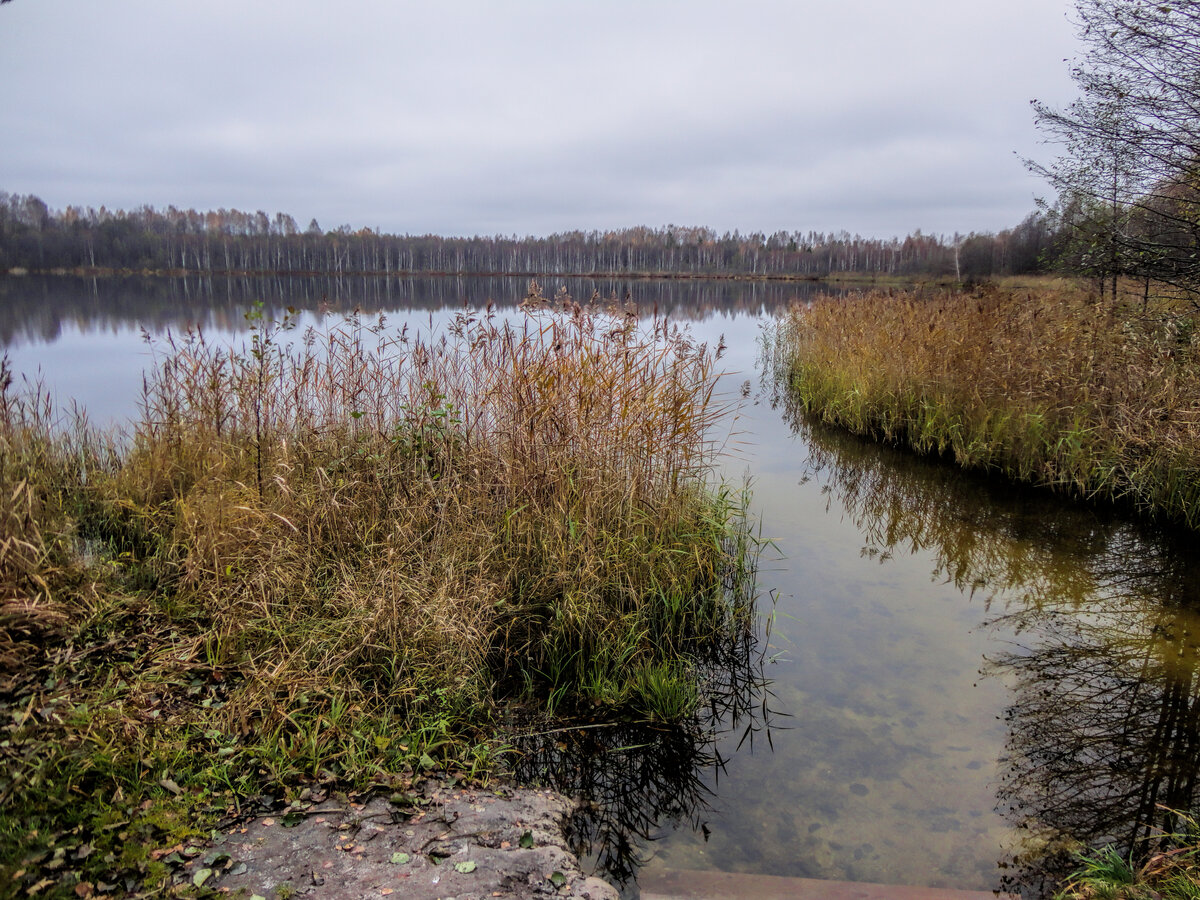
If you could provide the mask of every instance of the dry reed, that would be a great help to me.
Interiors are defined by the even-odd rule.
[[[1047,289],[981,289],[974,292],[903,293],[875,292],[845,299],[825,299],[790,312],[781,325],[779,349],[793,388],[807,410],[825,421],[926,453],[946,455],[963,466],[987,469],[1082,496],[1111,499],[1200,528],[1200,358],[1191,310],[1162,306],[1104,304],[1080,286],[1059,284]]]

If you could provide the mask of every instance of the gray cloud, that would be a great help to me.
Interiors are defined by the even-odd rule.
[[[1043,155],[1027,104],[1032,96],[1064,104],[1072,94],[1064,58],[1076,52],[1065,0],[843,0],[839,2],[581,2],[464,0],[435,4],[367,0],[335,5],[308,0],[166,4],[156,0],[23,0],[0,9],[0,79],[10,87],[0,113],[4,189],[41,194],[52,205],[167,205],[281,210],[328,227],[345,222],[411,232],[528,233],[676,222],[743,230],[842,229],[868,234],[993,229],[1019,221],[1043,187],[1026,174],[1015,154]]]

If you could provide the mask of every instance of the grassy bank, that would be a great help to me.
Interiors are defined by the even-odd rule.
[[[302,336],[260,320],[240,353],[189,334],[162,348],[146,382],[141,419],[122,440],[60,423],[44,396],[16,394],[6,370],[0,414],[0,881],[17,896],[172,889],[172,866],[213,821],[251,804],[335,787],[400,786],[410,772],[445,767],[479,774],[502,768],[503,720],[515,709],[537,715],[685,722],[704,701],[703,662],[753,633],[749,579],[753,565],[740,496],[713,486],[716,353],[657,321],[593,314],[566,299],[553,309],[537,302],[515,323],[461,316],[443,338],[425,339],[351,321],[327,335]]]
[[[846,299],[824,300],[790,311],[779,327],[779,354],[793,390],[809,413],[855,432],[911,447],[918,452],[943,455],[966,467],[986,469],[1072,494],[1127,503],[1142,511],[1200,527],[1200,352],[1193,310],[1152,298],[1144,306],[1140,294],[1126,302],[1101,301],[1083,286],[1059,280],[1035,287],[988,287],[975,290],[875,291]]]

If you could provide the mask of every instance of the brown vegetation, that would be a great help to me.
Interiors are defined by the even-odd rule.
[[[1117,500],[1200,528],[1200,350],[1192,309],[1161,301],[1103,302],[1079,284],[1059,280],[1033,289],[987,287],[976,291],[874,292],[847,299],[825,300],[791,311],[780,328],[780,350],[792,386],[807,410],[824,420],[923,452],[948,456],[963,466],[987,469],[1077,495]]]

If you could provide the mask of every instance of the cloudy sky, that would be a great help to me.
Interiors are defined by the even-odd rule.
[[[1033,97],[1063,106],[1074,94],[1065,59],[1079,55],[1067,0],[378,0],[207,0],[198,4],[154,0],[15,0],[0,7],[0,190],[40,195],[50,206],[235,208],[290,213],[299,221],[417,233],[522,235],[640,225],[708,225],[720,231],[847,230],[870,236],[997,229],[1017,223],[1047,189],[1024,169],[1020,157],[1047,158],[1028,105]]]

